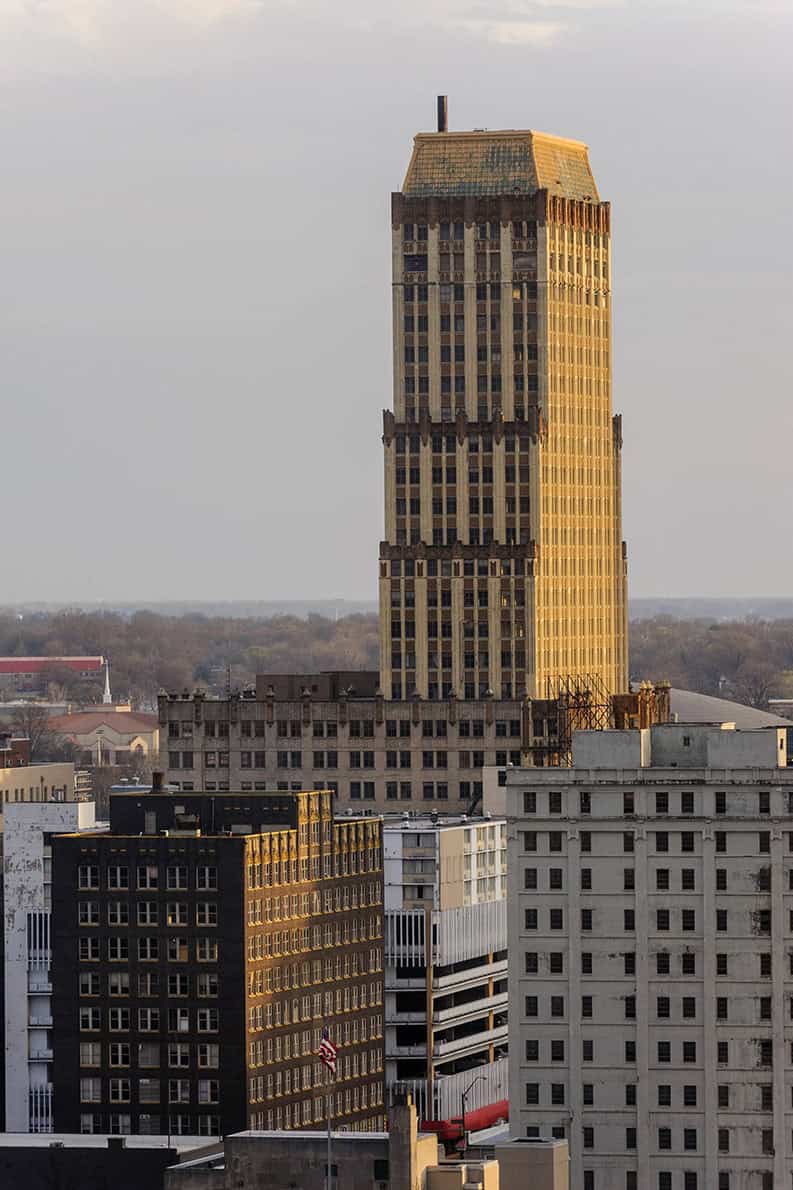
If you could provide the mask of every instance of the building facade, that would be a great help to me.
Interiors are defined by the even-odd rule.
[[[96,830],[93,802],[71,801],[8,803],[3,809],[1,845],[3,861],[3,932],[5,1129],[10,1132],[51,1132],[53,1124],[51,965],[51,835],[62,832],[78,833]]]
[[[337,1126],[365,1130],[383,1126],[382,838],[379,819],[333,818],[330,793],[175,795],[154,793],[113,795],[107,834],[59,836],[53,841],[53,1008],[55,1128],[62,1131],[220,1135],[245,1127],[306,1128],[326,1119],[327,1079],[317,1056],[323,1026],[340,1049],[338,1077],[332,1089],[332,1113]]]
[[[90,779],[87,773],[75,770],[73,763],[17,764],[7,767],[0,766],[0,802],[3,808],[10,803],[29,802],[72,801],[86,798],[90,791]]]
[[[584,144],[532,131],[448,132],[444,115],[437,132],[417,135],[402,189],[392,196],[392,256],[394,408],[384,414],[385,538],[380,547],[381,688],[387,698],[478,698],[490,691],[497,698],[552,697],[566,676],[595,678],[608,694],[627,690],[626,563],[621,533],[620,419],[611,416],[611,227],[609,203],[601,202]]]
[[[506,929],[506,823],[502,820],[418,814],[386,818],[384,826],[386,941],[386,1081],[390,1096],[410,1094],[422,1120],[439,1122],[460,1116],[461,1094],[473,1083],[466,1102],[469,1110],[491,1107],[503,1117],[508,1093],[508,1023]]]
[[[581,732],[574,737],[572,770],[528,769],[508,773],[509,865],[510,1122],[514,1134],[570,1137],[572,1187],[585,1190],[776,1190],[790,1185],[793,1168],[793,835],[787,828],[793,807],[793,773],[786,765],[786,729],[741,731],[728,726],[669,724],[642,731]]]
[[[201,694],[160,696],[159,704],[160,730],[169,786],[185,791],[331,789],[341,807],[363,803],[368,809],[393,810],[395,804],[435,804],[444,811],[464,811],[481,798],[483,765],[520,764],[523,708],[519,702],[490,699],[463,701],[386,700],[376,693],[321,697],[322,691],[302,697],[281,697],[267,692],[268,675],[261,677],[255,694],[232,695],[229,699],[208,699]]]

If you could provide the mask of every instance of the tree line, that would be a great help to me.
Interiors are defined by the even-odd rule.
[[[257,672],[312,672],[329,669],[377,669],[379,649],[378,621],[375,615],[353,615],[335,621],[321,616],[280,616],[267,619],[201,615],[166,616],[143,610],[128,617],[106,612],[56,612],[19,617],[15,612],[0,612],[0,656],[101,654],[110,658],[114,696],[130,699],[136,708],[153,708],[159,690],[180,691],[201,687],[215,693],[253,686]],[[719,621],[658,616],[633,621],[630,626],[631,678],[670,681],[673,686],[727,698],[764,708],[769,698],[793,695],[793,619]],[[52,675],[49,696],[81,705],[101,700],[103,677],[87,681],[65,670]],[[11,691],[3,689],[0,698],[11,698]]]

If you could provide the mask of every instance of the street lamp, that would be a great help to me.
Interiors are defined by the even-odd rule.
[[[466,1101],[468,1096],[478,1081],[487,1081],[485,1077],[479,1074],[461,1094],[461,1134],[462,1142],[461,1155],[465,1157],[466,1145],[465,1115]]]

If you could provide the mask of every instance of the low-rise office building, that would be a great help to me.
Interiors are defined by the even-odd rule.
[[[789,1026],[793,1006],[793,832],[787,829],[793,808],[793,773],[786,765],[786,728],[738,731],[732,725],[668,724],[643,731],[583,732],[573,737],[573,768],[508,771],[506,793],[509,834],[510,1125],[514,1135],[570,1138],[572,1186],[590,1190],[776,1190],[790,1185],[793,1172],[793,1038]]]
[[[468,1089],[467,1108],[482,1120],[480,1109],[491,1108],[493,1120],[503,1115],[508,1094],[506,907],[506,822],[478,817],[405,814],[384,819],[384,847],[386,935],[386,1080],[390,1095],[410,1094],[423,1121],[438,1124],[460,1116],[461,1095]]]
[[[218,700],[201,694],[161,695],[159,702],[160,747],[171,788],[204,791],[327,788],[335,793],[338,805],[383,811],[412,806],[435,807],[444,813],[465,811],[482,799],[482,766],[520,764],[523,706],[520,700],[483,699],[423,701],[419,699],[385,700],[379,692],[376,672],[309,675],[260,675],[256,690]]]
[[[330,793],[175,795],[156,791],[113,795],[108,833],[57,836],[53,842],[52,978],[55,1128],[63,1131],[219,1135],[244,1127],[310,1128],[327,1118],[325,1070],[316,1055],[325,1026],[341,1051],[331,1107],[337,1126],[363,1130],[383,1127],[383,1054],[382,843],[380,819],[333,818]]]

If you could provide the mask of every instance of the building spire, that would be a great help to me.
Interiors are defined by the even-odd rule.
[[[105,684],[103,696],[103,704],[108,705],[112,704],[112,699],[110,683],[109,659],[105,659]]]

